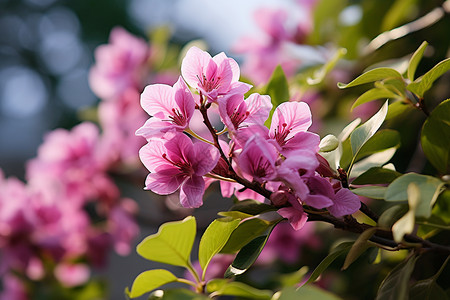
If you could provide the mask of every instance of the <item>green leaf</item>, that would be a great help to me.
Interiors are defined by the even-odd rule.
[[[428,279],[419,281],[414,284],[409,292],[410,300],[433,300],[437,299],[442,300],[448,300],[449,298],[443,289],[435,282],[434,278],[430,278]]]
[[[266,122],[265,121],[266,126],[270,126],[271,122],[272,115],[276,107],[280,104],[290,100],[288,81],[282,68],[279,64],[273,72],[271,77],[268,83],[264,93],[265,94],[270,96],[273,107],[270,113],[270,116]]]
[[[388,113],[386,117],[386,120],[390,120],[397,117],[407,113],[408,112],[414,110],[413,106],[409,104],[402,101],[397,101],[395,102],[390,104],[388,108]]]
[[[388,102],[387,100],[380,110],[365,123],[354,130],[351,135],[350,138],[352,149],[353,156],[356,157],[358,153],[361,148],[375,133],[379,129],[383,122],[386,116],[388,107]]]
[[[134,298],[138,297],[155,289],[163,285],[168,283],[177,281],[178,278],[170,272],[164,269],[156,269],[154,270],[145,271],[138,275],[134,281],[132,285],[131,291],[127,293],[130,298]]]
[[[149,300],[210,300],[210,298],[205,295],[196,293],[193,291],[186,289],[180,289],[176,288],[178,289],[157,290],[152,293],[148,299]]]
[[[161,225],[157,233],[146,237],[137,247],[138,254],[149,260],[174,265],[186,267],[189,265],[191,251],[196,233],[196,221],[194,217],[190,216],[181,221],[171,222]]]
[[[431,208],[435,202],[439,194],[444,183],[440,180],[434,177],[413,173],[409,173],[396,178],[388,187],[385,196],[386,201],[403,201],[408,199],[407,188],[411,182],[417,184],[420,191],[420,201],[417,206],[415,215],[418,217],[429,217],[431,213]]]
[[[365,186],[367,187],[362,187],[350,190],[354,193],[354,194],[367,197],[374,199],[384,199],[387,188],[386,187],[376,186]]]
[[[449,70],[450,70],[450,57],[440,62],[429,71],[422,76],[417,79],[406,87],[408,90],[416,94],[420,97],[423,97],[424,93],[429,90],[432,86],[433,82]]]
[[[392,29],[397,26],[401,25],[410,18],[412,11],[416,8],[415,3],[418,0],[396,0],[389,9],[387,9],[383,19],[381,27],[381,32],[388,31]]]
[[[403,174],[396,171],[389,169],[381,167],[373,167],[368,170],[352,181],[351,183],[356,185],[375,184],[385,184],[390,183],[397,178]]]
[[[206,289],[209,294],[216,296],[226,295],[231,296],[242,297],[252,299],[266,299],[268,300],[272,298],[272,291],[266,290],[259,290],[241,282],[231,282],[225,279],[213,279],[207,283]]]
[[[341,270],[345,270],[363,253],[371,246],[368,242],[368,241],[376,231],[378,229],[375,227],[371,227],[366,230],[362,233],[359,236],[349,251],[345,259],[343,266]]]
[[[411,181],[407,188],[408,201],[409,207],[409,211],[395,223],[392,227],[392,231],[394,240],[399,244],[402,240],[404,235],[412,233],[414,229],[415,223],[415,214],[417,206],[420,200],[420,192],[419,188],[417,184]]]
[[[254,216],[249,214],[248,214],[238,211],[227,211],[223,212],[218,212],[218,215],[221,216],[230,218],[235,219],[239,219],[241,220],[246,219]]]
[[[389,129],[385,129],[377,132],[362,146],[355,159],[357,161],[365,157],[390,148],[398,148],[400,145],[400,135],[397,131]]]
[[[307,274],[309,270],[308,266],[303,266],[298,270],[294,272],[286,274],[281,274],[279,275],[277,281],[281,282],[281,286],[286,287],[291,286],[293,287],[298,285],[303,279]]]
[[[242,274],[247,271],[250,266],[254,263],[263,249],[268,239],[269,235],[264,235],[258,237],[254,239],[246,245],[239,251],[231,265],[228,268],[225,273],[224,277],[229,278],[238,275]]]
[[[328,267],[335,259],[344,254],[348,252],[351,248],[353,244],[353,242],[343,242],[330,251],[329,255],[320,263],[312,273],[305,285],[315,281]]]
[[[313,285],[305,285],[297,289],[295,288],[285,288],[279,292],[276,293],[272,299],[273,300],[296,300],[300,299],[307,300],[337,300],[342,299],[337,296],[325,290]]]
[[[395,267],[388,275],[383,281],[380,286],[377,295],[376,300],[408,300],[408,283],[411,275],[414,269],[415,263],[418,258],[414,257],[403,262]]]
[[[233,232],[225,245],[220,252],[223,253],[234,253],[238,251],[247,244],[254,239],[259,236],[265,233],[273,224],[265,220],[258,218],[242,221],[237,228]]]
[[[384,211],[380,216],[377,225],[382,228],[391,229],[391,228],[395,222],[403,216],[408,210],[408,206],[405,204],[400,204],[391,207]]]
[[[378,88],[374,88],[369,90],[364,93],[359,97],[357,99],[353,104],[351,108],[351,111],[358,106],[362,104],[370,102],[378,99],[395,98],[399,97],[398,95],[387,89]]]
[[[222,219],[217,219],[212,222],[208,227],[202,237],[200,242],[199,249],[199,262],[204,274],[205,274],[208,265],[213,256],[217,254],[224,246],[228,240],[231,234],[240,223],[239,219],[230,220],[226,218]]]
[[[274,206],[266,204],[260,202],[255,200],[248,199],[246,200],[240,201],[233,205],[230,209],[230,211],[239,211],[248,214],[253,215],[257,215],[262,213],[264,212],[277,210]]]
[[[407,77],[410,81],[414,81],[415,72],[423,56],[425,50],[428,45],[428,44],[425,40],[415,52],[411,58],[409,62],[409,64],[407,72]]]
[[[357,177],[371,168],[376,167],[380,167],[384,165],[389,162],[394,155],[397,149],[394,146],[393,148],[389,148],[376,153],[369,156],[355,163],[351,169],[351,172],[348,172],[350,177]]]
[[[313,77],[308,77],[305,81],[310,85],[316,85],[322,82],[327,74],[334,68],[337,63],[347,52],[348,51],[344,48],[339,48],[330,60],[326,63],[319,69],[314,72]]]
[[[424,123],[421,134],[421,143],[424,152],[431,164],[442,174],[448,174],[450,170],[450,100],[449,98],[438,105]]]
[[[401,74],[397,71],[391,68],[375,68],[361,75],[349,83],[348,84],[338,83],[338,87],[342,89],[376,81],[391,78],[397,78],[402,79],[402,78]]]

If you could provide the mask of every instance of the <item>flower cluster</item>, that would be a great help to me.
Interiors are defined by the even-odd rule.
[[[312,124],[311,111],[305,102],[285,102],[274,109],[269,128],[264,125],[272,110],[271,97],[255,93],[245,98],[251,86],[239,81],[239,68],[236,62],[223,53],[213,56],[193,46],[182,61],[181,76],[173,86],[160,84],[147,86],[141,96],[141,105],[151,117],[136,133],[145,137],[148,143],[140,150],[140,159],[150,172],[146,181],[146,188],[158,194],[167,195],[179,190],[181,204],[185,207],[201,207],[204,190],[212,180],[220,180],[223,197],[228,197],[234,194],[239,200],[251,198],[269,202],[278,208],[279,214],[288,219],[293,228],[298,230],[305,224],[307,217],[303,207],[319,210],[325,209],[334,216],[339,217],[353,213],[360,208],[359,198],[342,185],[333,175],[333,171],[324,163],[319,163],[319,135],[307,131]],[[201,137],[190,128],[196,109],[200,112],[204,124],[210,133],[210,138]],[[214,113],[218,113],[224,128],[218,133],[209,120]]]

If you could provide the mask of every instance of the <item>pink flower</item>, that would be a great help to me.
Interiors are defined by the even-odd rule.
[[[272,108],[272,104],[268,95],[260,95],[256,93],[252,93],[245,101],[243,94],[236,94],[218,100],[220,116],[223,122],[228,129],[228,131],[231,135],[240,128],[255,124],[263,125],[269,115],[270,111]]]
[[[274,112],[269,132],[269,138],[273,139],[283,155],[289,156],[289,153],[294,152],[298,149],[307,149],[314,152],[318,151],[318,147],[320,140],[319,136],[313,133],[307,132],[307,129],[312,125],[311,113],[308,105],[303,102],[286,102],[279,105]]]
[[[90,271],[88,266],[84,264],[61,263],[56,266],[54,272],[54,276],[66,287],[73,287],[78,286],[87,282],[90,276]]]
[[[284,207],[278,210],[278,213],[283,217],[288,219],[288,221],[294,230],[300,230],[306,223],[308,218],[306,213],[304,211],[302,206],[296,197],[290,197],[288,201],[291,205],[292,206]]]
[[[212,102],[216,101],[219,96],[238,93],[243,94],[247,92],[252,86],[239,81],[240,73],[239,67],[235,60],[226,56],[223,52],[212,57],[206,52],[196,47],[191,47],[182,62],[181,69],[182,76],[190,86],[198,90],[201,94],[206,96]]]
[[[140,88],[143,75],[144,75],[145,63],[149,55],[149,47],[145,41],[132,35],[122,28],[116,27],[111,32],[109,40],[109,44],[97,47],[95,54],[96,63],[92,68],[89,75],[89,82],[92,89],[97,96],[104,99],[114,99],[130,87]]]
[[[139,154],[142,162],[151,173],[147,176],[146,183],[146,188],[158,194],[166,195],[174,192],[180,188],[180,202],[185,207],[198,207],[202,205],[202,199],[205,187],[205,182],[202,176],[205,175],[215,167],[219,158],[219,151],[214,147],[208,144],[202,142],[194,143],[185,135],[181,133],[177,133],[169,140],[152,140],[141,149]]]
[[[140,128],[136,131],[136,135],[144,136],[148,140],[154,137],[160,137],[169,131],[176,131],[181,132],[187,128],[194,112],[195,108],[195,104],[193,96],[181,77],[173,87],[167,85],[157,84],[147,86],[141,96],[141,107],[152,117]]]

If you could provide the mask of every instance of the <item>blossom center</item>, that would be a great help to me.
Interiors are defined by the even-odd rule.
[[[163,153],[162,156],[163,160],[164,159],[173,165],[178,168],[178,169],[181,173],[189,176],[193,174],[194,172],[194,171],[191,165],[183,159],[183,161],[181,162],[175,162],[168,158],[166,153]]]
[[[283,123],[281,127],[278,125],[274,131],[274,138],[280,146],[283,146],[287,141],[286,139],[289,133],[290,133],[290,129],[287,129],[287,124],[285,123]]]
[[[199,84],[206,92],[210,92],[215,89],[217,89],[220,87],[221,81],[220,83],[221,78],[220,76],[216,78],[214,76],[208,80],[205,74],[202,74],[202,75],[201,79],[197,74],[197,78],[199,82]]]
[[[185,125],[186,121],[186,117],[182,114],[181,114],[179,110],[175,108],[172,108],[173,115],[169,116],[169,117],[172,121],[174,124],[182,126]]]

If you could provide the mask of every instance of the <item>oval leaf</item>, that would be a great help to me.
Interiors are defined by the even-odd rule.
[[[224,295],[247,298],[250,299],[265,299],[270,300],[273,294],[272,291],[266,290],[259,290],[241,282],[224,282],[223,280],[218,284],[214,282],[208,283],[208,285],[214,285],[214,287],[221,286],[217,290],[210,287],[209,289],[207,285],[207,290],[210,291],[214,290],[213,294],[219,296]]]
[[[379,129],[383,122],[386,116],[388,107],[388,101],[386,101],[380,110],[365,123],[354,130],[350,137],[352,149],[353,156],[356,156],[361,148],[375,133]]]
[[[384,199],[385,197],[385,193],[387,189],[386,187],[376,186],[366,186],[368,187],[363,187],[351,190],[354,194],[374,199]]]
[[[424,152],[431,164],[442,174],[448,174],[450,170],[450,98],[441,103],[433,110],[431,114],[425,122],[422,129],[421,136],[421,143]]]
[[[425,50],[428,45],[428,44],[425,40],[415,52],[411,58],[409,62],[409,64],[407,72],[407,77],[410,81],[414,81],[414,77],[416,69],[422,58]]]
[[[337,296],[323,289],[313,285],[305,285],[297,289],[295,288],[285,288],[279,292],[274,296],[277,296],[271,299],[275,300],[295,300],[299,299],[310,300],[337,300],[342,299]]]
[[[266,204],[260,202],[255,200],[248,199],[246,200],[240,201],[233,205],[230,209],[230,211],[237,211],[252,215],[256,215],[260,214],[264,212],[277,210],[274,206]]]
[[[270,95],[273,107],[268,118],[265,123],[266,126],[270,126],[273,113],[276,107],[280,104],[284,102],[289,101],[290,98],[289,93],[289,88],[286,76],[281,66],[278,65],[273,72],[271,77],[267,85],[264,94]]]
[[[384,68],[379,68],[373,69],[361,75],[349,83],[348,84],[338,83],[338,87],[342,89],[359,85],[389,78],[397,78],[402,79],[402,78],[401,74],[397,71],[391,68],[386,68],[382,67]]]
[[[422,217],[428,218],[431,214],[431,208],[435,202],[439,194],[444,183],[440,180],[434,177],[412,173],[408,173],[394,180],[387,188],[385,196],[386,201],[404,201],[408,199],[407,189],[410,183],[416,183],[420,192],[419,203],[417,204],[415,216]]]
[[[352,184],[358,185],[373,184],[386,184],[390,183],[397,178],[403,174],[396,171],[390,169],[379,167],[373,167],[368,170],[352,181]]]
[[[423,97],[424,93],[429,90],[432,86],[433,82],[449,70],[450,70],[450,58],[449,58],[442,61],[436,65],[429,71],[422,76],[417,79],[406,87],[408,90],[416,94],[420,97]]]
[[[358,106],[362,104],[367,103],[378,99],[395,98],[399,96],[387,89],[378,88],[374,88],[367,91],[360,96],[353,104],[351,108],[351,111]]]
[[[355,159],[357,161],[363,158],[390,148],[396,148],[400,147],[400,135],[398,131],[389,129],[385,129],[377,132],[362,146]]]
[[[335,150],[339,145],[339,140],[333,135],[326,135],[320,142],[319,147],[321,152],[329,152]]]
[[[368,241],[376,231],[378,229],[375,227],[371,227],[360,234],[360,235],[355,242],[348,253],[344,262],[342,269],[343,270],[347,269],[356,259],[370,247],[370,245]]]
[[[230,220],[226,218],[214,220],[208,227],[202,237],[200,242],[199,249],[199,262],[204,274],[211,259],[215,255],[222,249],[228,240],[230,236],[234,230],[239,224],[240,220],[238,219]]]
[[[196,221],[194,217],[190,216],[181,221],[169,222],[161,225],[157,233],[149,236],[142,241],[137,247],[138,254],[149,260],[174,265],[187,267],[190,260],[190,255],[196,233]]]
[[[433,278],[419,281],[413,285],[411,289],[409,294],[410,296],[409,300],[433,300],[437,299],[442,300],[448,300],[449,298],[443,289],[437,284]]]
[[[156,269],[154,270],[145,271],[138,275],[134,281],[132,285],[131,291],[127,293],[130,298],[136,298],[161,286],[168,283],[177,281],[178,278],[170,272],[164,269]]]

